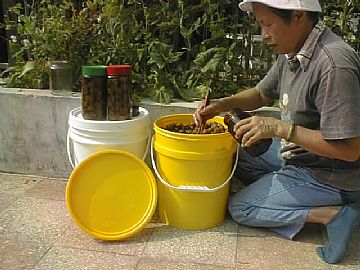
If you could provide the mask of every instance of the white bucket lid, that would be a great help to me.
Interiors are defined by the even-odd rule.
[[[70,111],[69,115],[69,119],[68,121],[69,127],[78,129],[82,130],[99,131],[118,131],[124,128],[128,132],[136,131],[150,125],[150,119],[149,112],[145,108],[139,107],[139,115],[129,120],[115,121],[108,121],[90,120],[84,119],[82,115],[82,111],[81,106]]]

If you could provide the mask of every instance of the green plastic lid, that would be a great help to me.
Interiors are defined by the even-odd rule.
[[[85,76],[107,76],[107,66],[99,65],[92,65],[90,66],[82,66],[82,75]]]

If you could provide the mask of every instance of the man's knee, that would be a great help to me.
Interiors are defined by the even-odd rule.
[[[234,196],[229,198],[228,205],[228,209],[231,216],[237,223],[251,226],[252,222],[252,213],[254,210],[254,206],[251,205],[245,202],[243,202],[236,200]]]

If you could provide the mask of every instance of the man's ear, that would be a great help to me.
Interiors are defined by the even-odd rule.
[[[306,11],[294,10],[292,14],[293,20],[297,21],[298,22],[303,22],[305,21],[307,17],[307,13]]]

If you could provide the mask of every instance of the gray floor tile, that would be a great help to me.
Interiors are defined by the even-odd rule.
[[[294,238],[294,240],[299,242],[306,243],[312,243],[317,245],[318,246],[324,244],[323,238],[322,235],[323,225],[310,223],[307,223],[303,228]]]
[[[60,200],[64,201],[65,199],[65,192],[67,181],[63,181],[51,179],[44,179],[38,182],[28,190],[25,192],[24,196],[28,196],[33,197],[47,199]]]
[[[81,249],[86,249],[95,251],[110,252],[121,254],[130,255],[139,255],[143,252],[148,241],[151,235],[153,229],[144,229],[134,236],[128,239],[119,241],[104,241],[98,240],[92,237],[84,232],[76,225],[72,223],[61,237],[55,244],[56,246],[69,247]]]
[[[359,263],[355,264],[350,264],[346,262],[340,262],[340,263],[328,266],[327,270],[358,270],[360,269],[360,265]]]
[[[10,205],[16,198],[15,196],[12,196],[8,194],[2,193],[0,193],[0,212]]]
[[[204,230],[183,230],[166,226],[157,228],[150,239],[144,253],[144,257],[160,258],[169,260],[173,260],[181,262],[186,262],[210,264],[234,267],[235,263],[237,231],[237,225],[232,221],[227,220],[225,223],[215,228]]]
[[[251,227],[243,225],[238,225],[238,232],[240,238],[240,236],[244,236],[263,237],[274,236],[277,235],[273,232],[265,228],[259,228]]]
[[[137,265],[136,270],[160,270],[158,269],[165,270],[235,270],[235,268],[218,266],[213,265],[199,264],[174,261],[170,261],[158,259],[146,258],[142,258],[144,259],[140,259]]]
[[[0,192],[4,194],[7,194],[13,196],[17,196],[21,195],[27,190],[36,184],[41,178],[36,176],[18,175],[2,173],[0,171]]]
[[[31,269],[41,257],[45,254],[49,247],[45,244],[35,243],[37,242],[21,241],[16,241],[7,239],[0,237],[0,269],[7,269],[11,270],[24,269]]]
[[[302,242],[307,242],[319,244],[319,245],[322,244],[322,232],[319,224],[305,224],[304,228],[294,237],[294,241],[295,240]],[[277,236],[279,235],[275,233],[268,229],[264,228],[260,228],[250,227],[242,225],[239,225],[238,232],[239,236],[265,237]]]
[[[13,202],[9,207],[2,211],[2,215],[0,217],[0,236],[11,239],[47,243],[54,243],[66,229],[70,222],[70,219],[63,201],[48,200],[28,197],[22,197]]]
[[[36,263],[35,270],[102,269],[123,269],[150,270],[155,269],[168,270],[249,270],[253,269],[300,270],[356,270],[360,268],[360,227],[355,233],[348,254],[342,263],[334,265],[326,264],[317,256],[315,248],[326,242],[327,238],[323,233],[325,227],[312,224],[308,224],[292,241],[281,237],[269,230],[237,225],[228,218],[223,225],[207,230],[183,230],[170,227],[160,222],[156,213],[151,222],[138,234],[126,240],[111,242],[96,240],[81,230],[70,218],[65,206],[64,195],[67,181],[41,177],[14,175],[0,173],[0,269],[8,270],[29,269]]]
[[[350,244],[349,253],[348,259],[349,263],[354,264],[360,265],[360,227],[359,225],[356,231]],[[350,261],[350,257],[352,258]]]
[[[138,259],[136,257],[111,253],[106,253],[80,249],[75,249],[60,247],[54,247],[35,265],[34,270],[80,270],[84,269],[89,270],[113,270],[131,270],[135,268]]]
[[[237,250],[237,260],[239,269],[275,269],[279,270],[284,269],[296,269],[301,270],[312,269],[327,269],[328,265],[322,262],[320,258],[316,255],[315,249],[319,244],[303,242],[292,241],[279,236],[266,236],[262,237],[244,236],[239,235]]]

